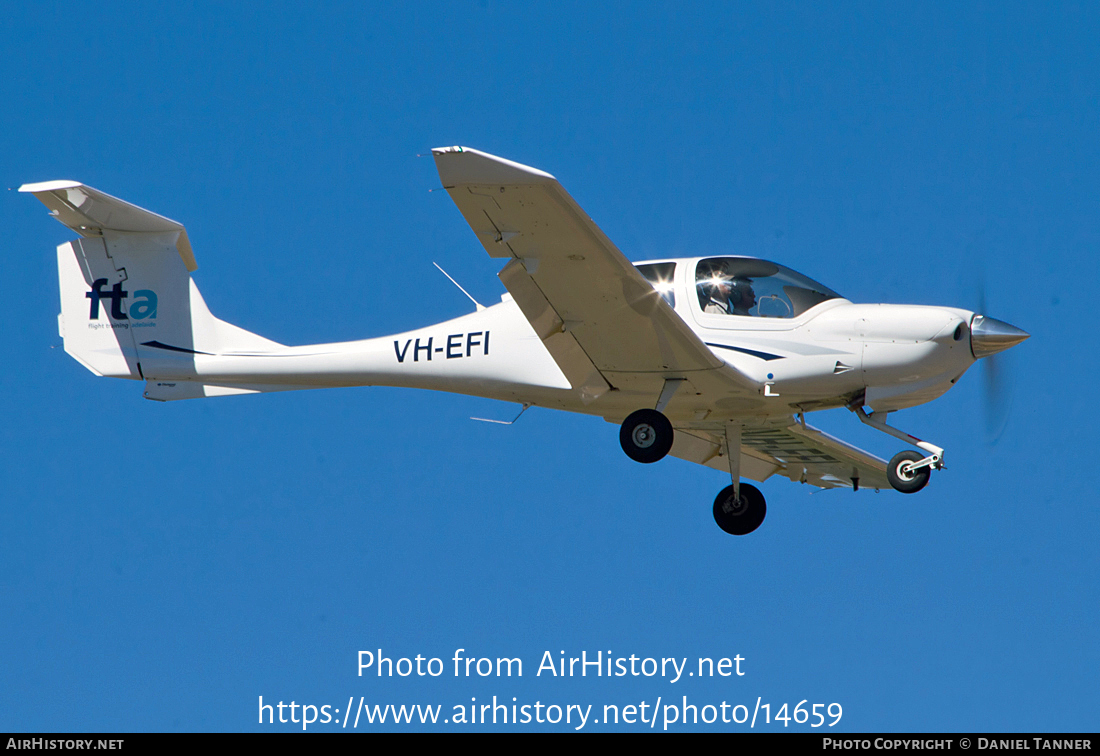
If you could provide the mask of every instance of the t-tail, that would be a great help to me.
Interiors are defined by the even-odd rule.
[[[66,352],[96,375],[148,381],[146,396],[155,400],[251,391],[158,380],[159,376],[185,377],[195,354],[264,353],[282,349],[281,345],[213,317],[189,273],[197,268],[184,225],[71,180],[22,185],[19,191],[33,194],[50,209],[51,215],[82,237],[57,247],[61,302],[58,324]]]

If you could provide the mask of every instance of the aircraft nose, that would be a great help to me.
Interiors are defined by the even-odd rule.
[[[975,358],[987,357],[1007,349],[1029,338],[1030,334],[1007,323],[987,316],[975,315],[971,323],[971,350]]]

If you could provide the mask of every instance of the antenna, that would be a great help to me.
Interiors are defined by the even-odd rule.
[[[477,312],[487,309],[475,300],[464,288],[439,265],[433,261],[433,265],[441,272],[464,294],[475,304]]]
[[[469,419],[490,423],[504,425],[511,425],[515,423],[526,410],[532,406],[530,402],[524,402],[520,411],[512,421],[504,421],[484,418],[476,417],[472,417]]]

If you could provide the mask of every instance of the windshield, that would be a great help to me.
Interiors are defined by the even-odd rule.
[[[825,300],[842,297],[834,291],[786,267],[761,259],[741,257],[718,257],[699,260],[696,269],[696,286],[700,308],[706,313],[743,316],[779,318],[794,318]]]

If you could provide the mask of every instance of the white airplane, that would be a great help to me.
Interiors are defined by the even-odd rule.
[[[944,450],[885,423],[889,413],[933,400],[948,390],[976,361],[1024,341],[1029,334],[998,320],[959,308],[853,303],[825,286],[779,264],[743,255],[629,262],[549,173],[464,147],[432,150],[442,183],[490,256],[507,261],[498,275],[507,290],[500,303],[427,328],[366,340],[292,347],[277,343],[213,317],[190,275],[197,266],[183,225],[71,180],[23,185],[81,238],[58,246],[61,305],[59,328],[66,352],[97,375],[145,381],[144,397],[159,401],[312,388],[380,385],[431,389],[595,415],[620,425],[621,448],[636,462],[654,463],[668,454],[729,473],[732,481],[713,501],[714,520],[727,533],[742,535],[756,530],[767,514],[760,490],[740,478],[763,481],[775,474],[823,488],[889,488],[914,494],[944,465]],[[808,425],[805,412],[847,406],[861,421],[920,449],[902,451],[886,462]]]

